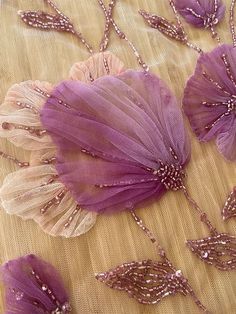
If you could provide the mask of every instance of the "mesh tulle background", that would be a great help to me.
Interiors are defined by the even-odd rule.
[[[25,221],[0,211],[0,260],[3,262],[31,252],[39,255],[59,269],[69,290],[74,314],[105,314],[178,313],[183,314],[188,313],[197,314],[198,310],[190,297],[179,296],[166,298],[161,304],[154,306],[141,306],[124,293],[112,290],[94,279],[94,273],[107,270],[126,261],[151,258],[158,259],[153,246],[137,227],[127,213],[99,217],[93,229],[83,236],[73,239],[54,238],[47,235],[33,222]],[[30,29],[21,22],[16,13],[20,9],[43,9],[43,0],[2,0],[0,8],[0,32],[1,36],[0,59],[0,98],[2,102],[9,87],[15,83],[29,79],[47,81],[54,83],[68,77],[68,72],[72,64],[88,58],[88,54],[78,41],[69,35],[42,32]],[[169,192],[159,201],[146,208],[139,210],[139,214],[159,238],[173,263],[185,273],[201,300],[214,314],[236,314],[235,292],[236,288],[236,272],[223,273],[210,266],[205,265],[186,248],[184,240],[201,238],[208,233],[199,223],[197,215],[191,210],[180,192]],[[185,82],[194,69],[198,55],[177,43],[171,42],[156,31],[147,27],[136,11],[141,8],[170,18],[174,18],[166,0],[119,0],[114,18],[136,45],[145,60],[151,66],[151,71],[160,76],[176,94],[180,102]],[[226,162],[218,153],[214,143],[200,144],[192,134],[186,121],[192,140],[192,158],[187,168],[188,175],[187,184],[194,197],[205,210],[218,229],[227,232],[236,233],[236,219],[224,223],[220,216],[220,209],[223,205],[227,194],[235,184],[236,169],[235,164]],[[103,15],[95,0],[80,1],[76,0],[58,0],[56,1],[64,13],[70,16],[89,41],[97,47],[102,34],[104,23]],[[130,68],[137,68],[136,60],[125,43],[121,41],[112,33],[110,49]],[[190,31],[191,39],[205,50],[211,50],[216,44],[207,32],[186,27]],[[1,139],[1,149],[24,160],[28,158],[26,153]],[[231,39],[227,21],[228,15],[218,28],[223,41],[229,43]],[[0,175],[2,179],[16,167],[1,159]],[[0,301],[0,312],[3,313],[3,301]],[[231,0],[225,0],[228,9]]]

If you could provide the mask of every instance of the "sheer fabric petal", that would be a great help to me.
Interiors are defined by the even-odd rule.
[[[235,160],[234,149],[233,145],[235,141],[234,137],[235,132],[233,127],[230,127],[236,118],[234,111],[228,114],[227,112],[229,102],[233,100],[232,105],[235,106],[234,100],[236,93],[236,71],[235,67],[236,57],[236,50],[230,45],[222,45],[211,52],[202,54],[198,61],[195,73],[188,82],[185,89],[183,101],[183,109],[189,120],[191,126],[194,132],[200,141],[209,141],[216,137],[217,139],[219,150],[228,160]],[[231,77],[223,60],[223,56],[225,56],[230,69]],[[210,129],[206,126],[214,124]]]
[[[52,90],[52,85],[46,82],[34,81],[27,81],[12,86],[9,90],[2,105],[0,107],[0,137],[6,138],[16,146],[29,150],[36,150],[54,147],[49,135],[45,134],[39,136],[35,133],[24,128],[31,128],[39,130],[43,130],[39,116],[39,112],[47,98],[46,96],[36,90],[38,88],[43,92],[49,94]]]
[[[206,27],[209,22],[215,24],[213,25],[217,24],[220,20],[222,20],[225,14],[226,7],[225,6],[221,0],[174,0],[176,7],[179,12],[185,19],[188,23],[192,24],[197,27]],[[215,11],[215,9],[216,4],[217,5],[217,9]]]
[[[133,71],[127,71],[118,76],[105,76],[89,84],[78,82],[65,81],[56,87],[41,112],[42,123],[51,135],[58,148],[57,162],[56,167],[61,179],[72,192],[78,202],[82,207],[99,212],[108,210],[129,208],[153,196],[160,197],[165,189],[159,178],[155,174],[155,170],[159,168],[161,161],[168,164],[176,161],[170,151],[171,147],[178,156],[178,164],[185,165],[189,159],[190,149],[183,123],[182,116],[175,99],[163,82],[154,75]],[[60,102],[68,105],[66,106],[60,105]]]
[[[38,223],[43,230],[53,236],[75,237],[85,233],[92,228],[96,221],[96,213],[88,212],[80,208],[77,203],[73,198],[71,194],[59,180],[57,176],[57,172],[53,164],[44,165],[40,165],[34,166],[11,173],[6,177],[0,190],[0,197],[2,205],[8,214],[14,214],[26,220],[32,219]],[[65,191],[65,193],[59,204],[54,204],[44,213],[41,212],[42,208],[51,200],[58,195],[61,191]],[[53,182],[47,183],[53,178]]]
[[[227,127],[226,125],[225,131],[221,132],[217,137],[217,146],[219,150],[227,159],[231,161],[235,161],[236,159],[236,119],[233,117],[231,117],[231,121],[229,121]]]
[[[9,261],[0,268],[1,279],[6,287],[5,291],[6,307],[5,314],[36,314],[57,313],[56,311],[66,314],[70,312],[69,299],[59,274],[53,266],[32,254]],[[51,298],[47,290],[50,289],[51,293],[55,298],[55,301]],[[62,311],[64,308],[69,310]]]
[[[98,53],[93,55],[87,60],[83,62],[79,62],[74,64],[71,69],[69,74],[69,78],[76,80],[82,81],[86,83],[90,83],[94,80],[105,75],[113,75],[121,73],[124,69],[124,64],[112,53],[107,51],[107,52]]]
[[[54,164],[50,163],[50,159],[55,156],[56,148],[49,135],[37,136],[25,128],[43,129],[40,118],[40,110],[52,91],[53,87],[50,83],[35,81],[29,81],[14,85],[9,91],[4,102],[0,109],[0,136],[8,139],[17,146],[30,150],[30,167],[10,174],[6,177],[0,190],[0,196],[3,208],[10,214],[14,214],[19,216],[24,219],[32,219],[36,221],[44,231],[54,236],[74,237],[83,234],[92,228],[96,221],[96,213],[88,212],[80,208],[68,189],[60,202],[61,203],[51,206],[43,215],[40,210],[63,190],[65,190],[65,185],[59,180]],[[123,69],[123,63],[111,53],[107,52],[94,55],[86,61],[77,63],[71,68],[70,77],[74,80],[80,80],[86,82],[91,82],[91,78],[96,79],[100,76],[108,73],[113,74],[119,74]],[[54,177],[53,182],[48,184],[46,183]]]

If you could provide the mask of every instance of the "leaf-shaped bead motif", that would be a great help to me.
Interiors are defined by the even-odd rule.
[[[151,14],[143,10],[140,10],[139,12],[149,25],[153,28],[158,29],[160,32],[168,37],[175,39],[182,42],[187,42],[187,38],[183,28],[179,25],[176,25],[173,23],[164,18],[157,15]]]
[[[207,263],[213,265],[220,270],[226,271],[236,269],[236,237],[225,233],[221,233],[209,237],[197,240],[188,240],[187,243],[188,246],[191,250],[194,253],[202,260]]]
[[[18,13],[24,23],[32,27],[41,29],[42,30],[53,30],[65,32],[73,32],[73,25],[69,20],[67,17],[57,14],[51,14],[41,11],[19,11]]]
[[[157,262],[150,260],[144,260],[142,261],[134,261],[130,263],[125,263],[119,266],[114,269],[104,273],[100,273],[96,275],[96,278],[111,288],[126,291],[129,295],[131,297],[135,299],[140,303],[145,304],[156,304],[169,295],[175,295],[179,293],[185,296],[189,294],[193,297],[195,302],[204,312],[209,313],[197,298],[187,280],[182,274],[181,270],[176,270],[171,263],[167,260],[161,262]]]
[[[57,31],[71,33],[81,41],[82,43],[92,55],[93,51],[91,47],[87,42],[81,33],[75,29],[73,24],[69,18],[61,12],[59,8],[56,6],[52,0],[44,0],[53,10],[56,14],[51,14],[46,12],[40,11],[19,11],[18,13],[24,23],[34,28],[38,28],[42,30],[55,30]]]
[[[226,220],[228,219],[236,216],[236,187],[234,187],[233,191],[230,193],[228,197],[222,210],[222,216],[224,220]]]

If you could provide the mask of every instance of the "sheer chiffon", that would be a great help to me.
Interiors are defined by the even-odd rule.
[[[52,137],[54,142],[58,148],[56,167],[60,177],[65,185],[72,193],[80,205],[88,210],[99,212],[116,210],[129,209],[153,196],[157,198],[161,196],[165,189],[156,173],[161,161],[166,164],[176,163],[184,166],[190,158],[190,145],[184,127],[181,112],[177,105],[174,97],[162,81],[154,75],[129,70],[117,76],[105,76],[90,84],[68,81],[63,82],[56,87],[47,101],[41,112],[42,123]],[[171,153],[171,149],[176,153],[178,160]]]

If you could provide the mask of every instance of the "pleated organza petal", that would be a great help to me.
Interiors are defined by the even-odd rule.
[[[221,0],[174,0],[174,2],[178,11],[185,19],[189,23],[197,27],[210,27],[211,24],[215,25],[222,20],[225,14],[226,8]]]
[[[189,80],[185,89],[183,101],[183,109],[189,120],[191,126],[194,132],[200,141],[209,141],[214,138],[219,136],[218,145],[220,151],[229,161],[236,158],[228,155],[234,151],[234,147],[228,147],[234,143],[234,129],[230,127],[236,117],[234,112],[235,110],[230,111],[229,105],[232,104],[232,110],[235,105],[236,85],[236,71],[235,67],[236,59],[236,52],[232,45],[221,45],[211,52],[202,54],[198,60],[197,66],[194,74]]]
[[[92,228],[96,221],[96,213],[89,212],[81,209],[73,198],[70,192],[65,188],[64,184],[59,181],[57,176],[57,172],[53,164],[34,166],[11,173],[6,177],[0,190],[0,197],[2,205],[8,214],[13,214],[19,216],[25,220],[32,219],[37,222],[42,229],[47,233],[54,236],[75,237],[85,233]],[[61,193],[64,193],[62,198],[60,198],[59,202],[56,202],[55,197]],[[43,212],[43,208],[51,201],[54,203]]]
[[[219,150],[227,159],[231,161],[235,161],[236,159],[236,121],[235,117],[232,116],[230,121],[228,121],[228,123],[226,127],[225,126],[225,131],[222,131],[217,137],[217,146]]]
[[[160,166],[160,159],[164,164],[177,163],[184,166],[190,157],[190,148],[184,127],[181,112],[177,105],[174,97],[164,83],[154,75],[133,71],[127,71],[118,76],[106,76],[99,79],[90,84],[79,82],[65,81],[56,87],[41,112],[42,123],[52,137],[58,149],[56,168],[62,181],[72,192],[79,204],[86,209],[100,212],[106,210],[130,208],[154,195],[158,198],[165,190],[164,186],[156,175],[156,171]],[[178,162],[171,153],[170,148],[178,155]]]
[[[96,213],[89,212],[81,208],[74,199],[71,193],[65,187],[58,177],[57,171],[51,160],[55,155],[55,146],[51,138],[43,129],[40,118],[40,110],[52,91],[53,87],[49,83],[36,81],[27,81],[13,86],[8,92],[4,102],[0,109],[0,137],[4,137],[8,139],[17,146],[30,150],[30,167],[10,174],[6,177],[0,190],[0,196],[3,208],[10,214],[14,214],[24,219],[32,219],[37,222],[44,231],[54,236],[74,237],[85,233],[92,228],[96,221]],[[96,79],[100,76],[108,73],[117,74],[123,70],[123,63],[111,53],[106,52],[94,55],[86,61],[77,63],[71,68],[70,77],[74,80],[80,80],[86,82],[91,82],[91,79]],[[62,191],[64,191],[63,197],[57,202],[56,198]],[[42,130],[44,135],[40,135],[35,130]],[[47,209],[43,214],[42,211],[46,206]],[[52,201],[52,206],[47,206]]]
[[[121,73],[124,69],[124,65],[115,55],[110,52],[106,51],[106,52],[97,53],[92,56],[87,60],[83,62],[79,62],[74,64],[71,69],[69,74],[69,78],[82,81],[86,83],[90,83],[94,80],[105,75],[113,75]]]
[[[5,293],[6,307],[5,314],[36,314],[59,313],[68,314],[71,310],[68,295],[63,285],[62,279],[59,274],[53,266],[32,254],[9,261],[2,266],[0,268],[1,279],[5,286]]]
[[[50,148],[54,146],[49,135],[44,131],[39,118],[39,112],[47,98],[46,94],[49,94],[52,90],[52,85],[46,82],[32,81],[27,81],[12,86],[9,90],[2,105],[0,107],[0,137],[6,138],[11,142],[17,146],[29,150],[39,150],[45,148]]]

